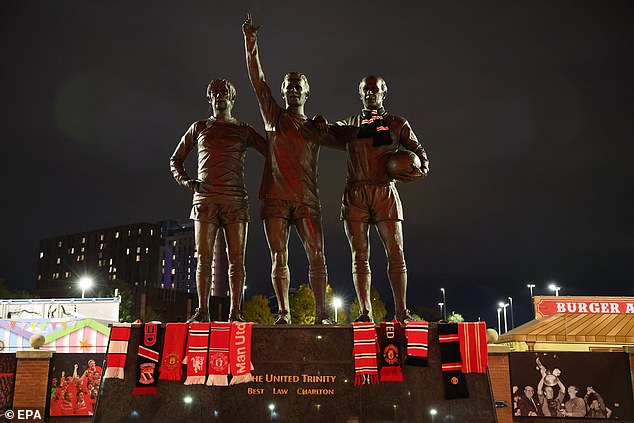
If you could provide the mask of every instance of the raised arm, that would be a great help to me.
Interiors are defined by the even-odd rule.
[[[261,26],[254,26],[251,15],[247,14],[247,19],[242,26],[245,43],[246,63],[250,80],[259,102],[262,115],[265,122],[266,130],[273,130],[272,126],[275,121],[276,115],[279,111],[279,107],[273,98],[271,91],[266,83],[264,73],[261,66],[257,41],[257,33]]]

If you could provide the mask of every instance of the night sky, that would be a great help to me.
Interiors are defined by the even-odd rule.
[[[234,115],[264,133],[259,109],[246,72],[241,25],[249,11],[262,27],[258,37],[264,73],[273,92],[278,93],[283,74],[293,69],[307,74],[311,89],[305,112],[310,116],[319,113],[333,121],[360,112],[357,84],[366,73],[383,75],[389,88],[385,104],[388,112],[406,117],[430,156],[431,170],[427,180],[398,185],[405,210],[405,249],[409,275],[408,304],[437,307],[444,286],[449,307],[473,321],[479,317],[495,327],[497,301],[513,296],[517,322],[529,318],[529,282],[536,283],[535,294],[546,294],[551,280],[562,286],[561,295],[634,295],[634,34],[632,27],[634,5],[631,1],[417,2],[254,2],[188,2],[184,5],[163,1],[100,2],[66,1],[52,2],[11,1],[3,3],[0,49],[2,55],[1,174],[2,178],[0,275],[11,287],[34,288],[39,239],[137,222],[189,217],[191,193],[176,184],[169,170],[169,158],[180,138],[192,122],[208,115],[204,89],[214,76],[229,78],[238,89]],[[345,154],[321,148],[320,186],[330,284],[350,303],[354,297],[348,244],[338,214],[345,177]],[[246,170],[252,215],[247,250],[247,296],[257,293],[271,295],[269,255],[259,215],[258,191],[264,159],[249,151]],[[373,284],[384,293],[383,300],[391,304],[382,246],[373,231]],[[290,246],[292,285],[307,282],[307,262],[295,233]]]

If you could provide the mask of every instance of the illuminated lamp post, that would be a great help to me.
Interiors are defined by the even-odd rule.
[[[81,289],[82,294],[82,298],[85,298],[85,291],[93,286],[93,282],[92,278],[85,276],[79,280],[79,286]]]

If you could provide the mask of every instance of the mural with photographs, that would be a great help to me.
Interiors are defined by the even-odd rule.
[[[515,416],[596,418],[611,419],[629,419],[634,418],[632,391],[628,355],[624,353],[594,352],[520,352],[510,354],[511,387],[513,400],[513,411]]]
[[[2,353],[0,356],[0,415],[3,415],[5,411],[12,408],[13,392],[17,362],[15,353]]]
[[[99,393],[99,388],[103,372],[103,365],[105,354],[61,354],[53,355],[53,367],[49,384],[50,392],[50,401],[49,416],[88,416],[92,415]]]

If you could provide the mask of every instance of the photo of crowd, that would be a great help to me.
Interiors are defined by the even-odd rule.
[[[50,385],[50,416],[88,416],[92,415],[99,393],[99,388],[103,372],[102,366],[104,354],[55,354],[53,361],[53,370]]]
[[[12,408],[13,391],[15,380],[15,374],[17,363],[15,353],[2,353],[0,356],[0,415],[3,415],[5,411]]]
[[[629,362],[625,353],[590,352],[566,353],[534,352],[512,353],[510,361],[513,405],[514,416],[591,418],[598,419],[621,419],[632,418],[633,412],[632,389],[629,377]]]

